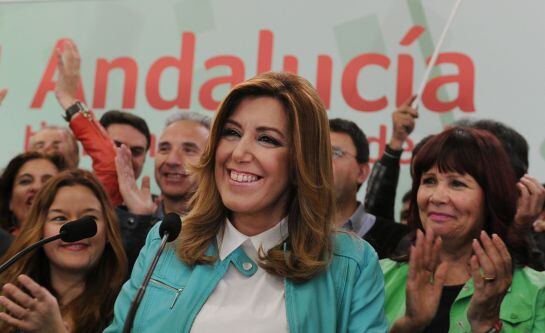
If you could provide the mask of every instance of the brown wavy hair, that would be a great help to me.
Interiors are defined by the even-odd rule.
[[[332,214],[334,210],[332,179],[331,147],[328,121],[325,108],[316,91],[307,80],[293,74],[272,72],[259,75],[242,83],[232,89],[220,106],[213,124],[208,144],[195,171],[201,178],[196,192],[191,201],[191,210],[184,220],[182,232],[178,240],[178,252],[180,259],[189,265],[202,264],[211,264],[217,260],[217,256],[208,256],[204,253],[222,229],[229,212],[221,200],[214,174],[216,151],[225,122],[244,99],[266,96],[278,100],[283,106],[287,116],[291,144],[289,148],[291,176],[291,183],[288,189],[288,222],[289,236],[285,244],[279,244],[260,257],[259,265],[269,273],[296,281],[306,281],[325,269],[329,263],[332,250]]]
[[[123,247],[117,217],[101,184],[89,171],[75,169],[62,172],[48,180],[44,186],[35,197],[28,217],[22,225],[19,235],[15,239],[5,255],[0,260],[4,262],[29,245],[42,239],[48,211],[60,189],[67,186],[81,185],[90,189],[94,194],[101,204],[104,217],[107,244],[97,264],[87,273],[84,291],[68,304],[62,304],[61,310],[62,316],[69,316],[74,323],[73,332],[95,333],[103,330],[109,323],[113,317],[113,306],[117,295],[127,275],[127,261]],[[54,295],[59,296],[51,286],[49,261],[42,247],[35,252],[22,258],[7,270],[0,275],[0,285],[7,283],[16,283],[16,278],[21,274],[26,274],[48,290]],[[16,332],[17,330],[5,323],[0,323],[0,332]]]
[[[413,177],[408,223],[412,230],[423,229],[419,214],[417,202],[417,194],[423,173],[436,166],[440,172],[454,172],[471,175],[483,190],[484,198],[485,218],[483,229],[489,234],[496,233],[506,244],[516,263],[520,265],[526,265],[528,261],[527,245],[522,235],[510,232],[510,227],[514,221],[517,199],[516,177],[508,156],[498,139],[492,134],[487,131],[462,127],[452,127],[428,139],[414,157],[411,166]]]

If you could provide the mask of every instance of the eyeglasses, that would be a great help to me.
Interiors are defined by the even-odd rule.
[[[336,146],[332,146],[332,156],[333,160],[336,160],[341,158],[346,155],[356,158],[356,156],[355,155],[341,149],[340,147]]]

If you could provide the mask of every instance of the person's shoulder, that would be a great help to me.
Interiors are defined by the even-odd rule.
[[[545,273],[537,271],[527,267],[522,268],[516,268],[514,271],[512,282],[502,303],[500,314],[501,321],[510,321],[514,324],[524,321],[530,320],[536,316],[538,312],[542,310],[545,303]]]
[[[393,281],[399,281],[401,282],[406,281],[408,272],[408,264],[407,262],[391,260],[392,259],[381,259],[379,263],[385,279],[386,283]]]
[[[333,256],[337,258],[342,258],[355,261],[360,265],[366,266],[370,260],[378,260],[378,256],[375,250],[370,244],[356,235],[345,231],[338,231],[334,233],[334,245]]]
[[[159,239],[160,241],[161,237],[159,231],[160,226],[162,222],[162,220],[160,220],[150,229],[148,237],[151,237],[151,239]]]
[[[513,277],[513,286],[519,286],[527,290],[529,288],[535,290],[545,290],[545,272],[540,272],[528,267],[519,268],[515,269]]]
[[[408,264],[405,262],[401,262],[390,259],[383,259],[379,261],[381,267],[384,273],[385,272],[397,270],[408,267]]]
[[[143,250],[153,250],[159,246],[161,242],[161,237],[159,231],[160,226],[162,221],[159,221],[159,222],[152,226],[147,235],[145,243],[147,243],[146,244]]]

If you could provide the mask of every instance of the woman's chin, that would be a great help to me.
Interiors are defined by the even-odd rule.
[[[454,237],[452,230],[453,229],[448,226],[443,224],[433,224],[428,227],[432,229],[435,236],[440,237],[443,239],[450,239]]]

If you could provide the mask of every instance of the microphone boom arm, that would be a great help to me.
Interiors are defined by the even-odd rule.
[[[169,237],[169,233],[167,231],[162,238],[160,246],[147,272],[142,284],[140,286],[128,312],[123,329],[123,333],[128,333],[131,331],[138,307],[145,293],[148,283],[150,280],[153,272],[165,247]]]
[[[40,247],[45,244],[61,238],[64,234],[60,233],[59,234],[43,239],[36,243],[35,243],[19,252],[12,257],[6,262],[1,265],[0,268],[0,273],[2,273],[6,270],[12,265],[20,258],[37,248]]]

